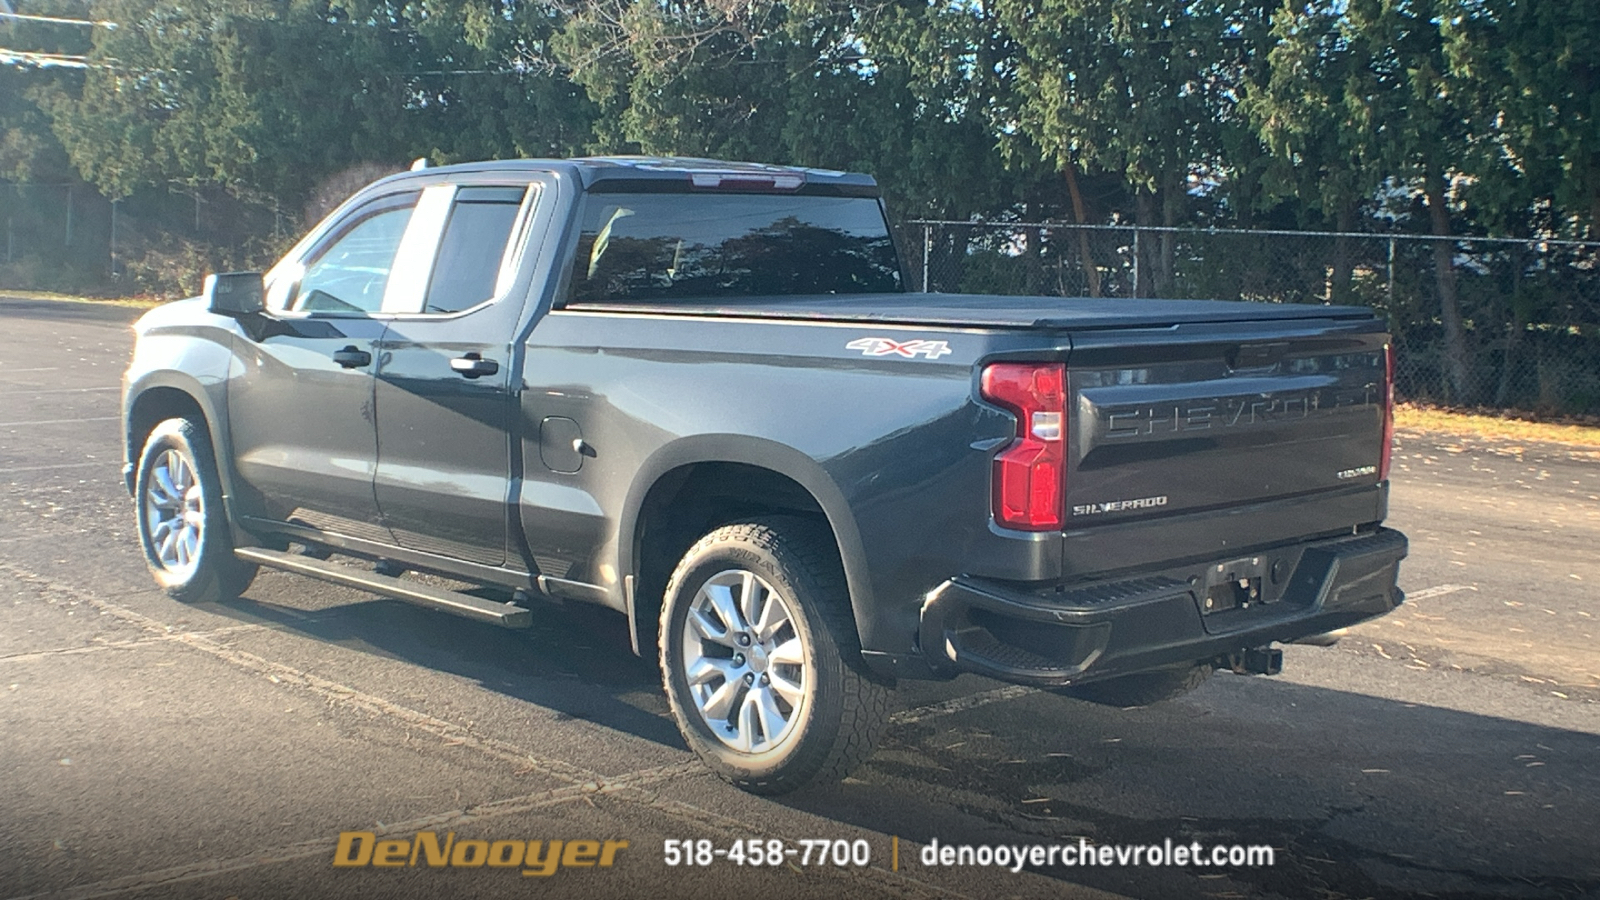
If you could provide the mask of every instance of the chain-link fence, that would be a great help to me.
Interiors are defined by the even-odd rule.
[[[81,289],[110,272],[111,204],[82,183],[0,183],[0,283],[10,287],[67,290]]]
[[[270,199],[250,202],[212,188],[160,187],[112,202],[84,183],[0,183],[0,288],[73,292],[170,295],[196,292],[205,272],[262,265],[285,247],[300,227],[299,216],[280,212]]]
[[[1388,317],[1397,348],[1397,389],[1404,398],[1462,406],[1485,406],[1567,413],[1600,413],[1600,243],[1487,239],[1445,239],[1419,235],[1162,228],[1057,224],[912,221],[902,242],[913,281],[934,292],[1102,297],[1202,298],[1284,303],[1348,303],[1373,307]],[[1453,291],[1461,323],[1459,345],[1451,353],[1442,299]]]
[[[1568,413],[1600,413],[1600,243],[1462,238],[1443,239],[1420,235],[1163,228],[1047,223],[912,221],[900,241],[915,285],[936,292],[1104,297],[1208,298],[1287,303],[1351,303],[1373,307],[1387,316],[1397,347],[1397,389],[1405,398],[1462,406],[1484,406]],[[203,272],[260,265],[277,254],[299,228],[298,218],[267,202],[246,202],[219,192],[156,189],[114,204],[81,183],[0,185],[0,286],[35,289],[193,292]],[[1444,324],[1445,298],[1454,293],[1461,325],[1453,349]]]

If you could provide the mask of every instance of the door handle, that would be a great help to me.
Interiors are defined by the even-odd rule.
[[[335,363],[346,369],[364,367],[371,364],[372,358],[370,354],[351,345],[334,352],[331,358]]]
[[[484,376],[497,374],[499,368],[498,363],[493,360],[483,358],[476,352],[469,352],[465,356],[450,360],[450,366],[452,370],[466,378],[473,379]]]

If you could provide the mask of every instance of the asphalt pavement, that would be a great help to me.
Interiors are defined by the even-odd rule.
[[[277,572],[264,572],[239,602],[185,607],[159,592],[144,567],[119,469],[118,386],[138,309],[95,304],[0,300],[0,897],[910,897],[1600,897],[1600,453],[1403,432],[1396,455],[1391,522],[1413,539],[1400,579],[1411,601],[1333,647],[1289,646],[1278,678],[1219,675],[1180,701],[1123,711],[976,678],[902,685],[889,735],[876,755],[844,784],[771,800],[743,794],[705,773],[675,734],[651,662],[631,656],[620,616],[579,606],[540,606],[533,629],[515,633]],[[575,863],[544,877],[513,867],[334,867],[341,831],[407,841],[420,832],[481,841],[628,841],[608,867]],[[938,845],[1159,845],[1271,845],[1273,866],[928,866],[922,849]],[[705,865],[666,865],[665,841],[690,840],[725,849],[747,839],[866,852],[869,864],[739,865],[722,856]]]

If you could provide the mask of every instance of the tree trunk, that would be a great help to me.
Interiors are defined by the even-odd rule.
[[[1510,297],[1511,318],[1502,357],[1502,370],[1494,401],[1496,407],[1505,408],[1509,401],[1514,368],[1526,326],[1527,317],[1524,312],[1528,305],[1523,285],[1523,276],[1526,248],[1518,245],[1512,252],[1513,265],[1512,278],[1513,286]]]
[[[1177,236],[1174,231],[1162,231],[1159,246],[1159,258],[1154,271],[1154,287],[1160,297],[1176,297],[1175,284],[1175,255]],[[1168,228],[1176,227],[1182,209],[1184,197],[1182,180],[1171,179],[1161,188],[1162,225]]]
[[[1440,306],[1441,320],[1444,330],[1444,363],[1449,401],[1459,404],[1469,401],[1469,371],[1465,336],[1459,305],[1453,261],[1454,243],[1447,240],[1431,241]],[[1446,238],[1451,235],[1449,212],[1445,202],[1442,172],[1430,164],[1425,167],[1424,188],[1433,235]]]
[[[1513,300],[1512,318],[1503,353],[1502,372],[1495,399],[1495,406],[1503,408],[1508,405],[1513,375],[1513,367],[1518,358],[1523,335],[1526,327],[1519,304]]]
[[[1349,303],[1352,299],[1352,280],[1353,266],[1351,240],[1348,234],[1353,230],[1357,208],[1355,202],[1347,202],[1340,207],[1336,215],[1336,229],[1339,233],[1334,242],[1331,278],[1329,289],[1329,302],[1340,304]]]
[[[1088,232],[1083,229],[1076,229],[1078,246],[1081,264],[1084,272],[1090,297],[1098,299],[1101,295],[1101,277],[1091,252]],[[1071,200],[1075,223],[1081,225],[1086,224],[1086,209],[1075,172],[1075,166],[1070,162],[1063,168]]]
[[[1135,241],[1134,279],[1133,296],[1145,298],[1157,295],[1151,288],[1153,251],[1155,242],[1152,235],[1146,235],[1144,239]],[[1155,194],[1144,187],[1135,187],[1136,223],[1140,226],[1149,226],[1155,223]]]
[[[963,287],[973,228],[966,225],[946,226],[935,238],[929,277],[933,285],[929,290],[936,292],[961,292]]]
[[[1139,262],[1137,296],[1167,298],[1173,297],[1173,262],[1175,250],[1175,234],[1169,230],[1146,234],[1141,242],[1144,258]],[[1170,226],[1175,219],[1176,212],[1168,191],[1158,191],[1140,187],[1136,195],[1136,208],[1138,223],[1145,226]]]
[[[1027,295],[1036,296],[1042,292],[1044,261],[1043,260],[1044,228],[1030,229],[1024,232],[1024,239],[1025,281],[1024,290]],[[1037,204],[1030,201],[1024,204],[1024,222],[1035,222],[1041,218]]]
[[[1260,177],[1258,169],[1251,165],[1241,165],[1234,174],[1231,181],[1230,205],[1233,211],[1234,227],[1242,229],[1253,228],[1255,207]]]

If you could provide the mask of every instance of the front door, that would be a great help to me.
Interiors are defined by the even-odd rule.
[[[372,487],[377,457],[373,374],[378,342],[387,325],[381,313],[403,238],[412,219],[418,193],[410,191],[378,198],[349,213],[300,258],[276,267],[268,285],[268,326],[249,337],[239,336],[236,357],[246,370],[231,380],[228,395],[230,433],[238,476],[239,509],[248,517],[308,525],[324,531],[388,543],[392,540],[383,525]]]
[[[439,210],[444,222],[430,271],[413,299],[400,303],[413,311],[396,314],[379,345],[376,390],[378,461],[374,490],[384,521],[400,546],[485,565],[503,565],[507,557],[514,402],[510,382],[514,338],[524,310],[524,298],[514,290],[523,249],[542,185],[525,183],[465,183],[426,188],[419,209]]]

